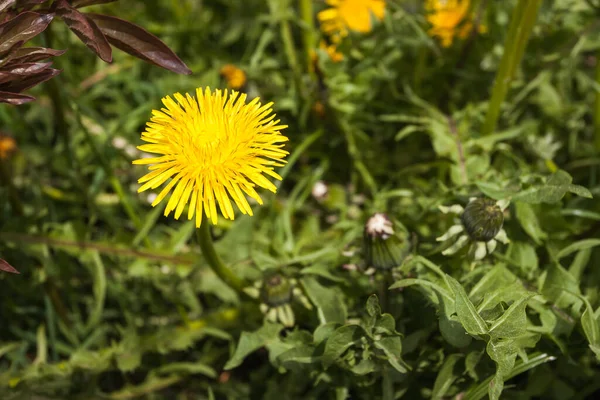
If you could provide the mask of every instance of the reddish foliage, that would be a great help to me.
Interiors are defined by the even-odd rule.
[[[77,9],[88,6],[112,2],[116,0],[0,0],[0,102],[18,105],[34,100],[31,96],[20,93],[55,76],[61,71],[51,68],[51,62],[40,62],[61,55],[66,51],[36,47],[22,47],[30,40],[44,31],[56,16],[60,17],[79,39],[101,59],[110,63],[112,59],[112,45],[130,54],[147,62],[178,73],[187,74],[192,73],[182,60],[159,39],[141,27],[119,18],[97,14],[82,13]]]

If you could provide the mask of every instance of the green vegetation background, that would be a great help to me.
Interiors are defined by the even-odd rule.
[[[336,65],[319,52],[320,85],[308,71],[308,56],[303,50],[303,26],[295,2],[251,0],[155,0],[104,5],[97,8],[142,25],[165,41],[195,73],[179,76],[115,51],[113,65],[102,64],[61,24],[53,24],[54,47],[70,49],[55,64],[65,71],[56,79],[63,101],[69,144],[56,135],[56,111],[45,92],[48,82],[31,91],[39,100],[23,107],[0,106],[1,129],[16,138],[19,150],[10,161],[10,174],[24,212],[20,216],[9,203],[10,189],[2,188],[0,255],[22,272],[20,276],[0,274],[0,393],[2,399],[95,398],[202,399],[206,398],[305,399],[481,398],[505,384],[502,398],[584,399],[600,389],[599,265],[600,261],[600,150],[593,142],[600,137],[599,10],[593,0],[544,0],[493,135],[482,135],[495,75],[499,67],[515,1],[485,1],[487,33],[443,49],[428,34],[420,2],[389,1],[385,20],[367,35],[352,35],[340,48],[346,59]],[[147,193],[137,194],[136,180],[144,171],[131,165],[133,150],[116,146],[122,136],[132,146],[140,144],[139,135],[161,96],[202,86],[226,87],[219,68],[230,62],[247,72],[247,93],[275,103],[276,112],[288,126],[290,155],[278,195],[264,194],[266,206],[254,208],[257,215],[219,224],[214,230],[220,255],[245,279],[258,280],[273,269],[297,281],[314,308],[293,303],[297,325],[292,329],[264,321],[256,306],[239,298],[207,268],[196,245],[193,223],[163,218],[161,206],[150,208]],[[443,257],[435,240],[453,224],[436,206],[461,203],[482,194],[496,199],[514,197],[504,225],[512,242],[473,267],[463,256]],[[361,246],[364,223],[373,212],[385,212],[412,233],[413,256],[401,267],[396,290],[383,274],[365,275]],[[320,203],[310,193],[318,179],[329,184],[329,197]],[[316,102],[326,105],[324,115],[312,110]],[[126,189],[115,193],[115,179]]]

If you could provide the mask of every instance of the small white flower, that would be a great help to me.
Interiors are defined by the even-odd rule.
[[[112,140],[112,144],[115,148],[123,150],[129,143],[124,137],[119,136],[115,136]]]
[[[311,192],[313,197],[318,201],[322,201],[327,196],[328,192],[328,187],[323,181],[319,180],[313,185],[312,192]]]
[[[385,240],[390,236],[394,234],[393,225],[391,221],[385,214],[381,213],[376,213],[366,222],[365,229],[366,233],[374,237],[376,236],[380,237]]]

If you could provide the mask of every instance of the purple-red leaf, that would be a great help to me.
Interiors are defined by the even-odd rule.
[[[191,70],[186,65],[165,43],[141,27],[125,20],[115,17],[97,14],[88,13],[87,15],[94,20],[112,45],[132,55],[150,63],[181,74],[191,74]]]
[[[92,5],[102,4],[109,3],[117,1],[118,0],[72,0],[71,3],[72,7],[80,8]]]
[[[46,2],[48,0],[17,0],[16,8],[21,8],[33,8],[32,7]]]
[[[19,272],[7,262],[5,261],[6,260],[0,259],[0,270],[3,271],[11,273],[19,274]],[[1,98],[1,92],[0,95],[0,101],[2,101]]]
[[[35,62],[43,60],[52,57],[59,56],[65,53],[67,50],[57,50],[48,48],[36,47],[27,47],[18,49],[15,53],[11,54],[11,63],[16,62]]]
[[[52,62],[47,62],[45,63],[19,63],[11,64],[2,70],[0,73],[4,73],[5,72],[21,76],[25,76],[35,74],[50,67],[52,64]]]
[[[0,12],[5,11],[3,10],[7,9],[13,5],[14,5],[15,1],[16,0],[0,0]]]
[[[0,61],[0,66],[4,65],[5,64],[10,61],[11,58],[13,58],[17,51],[24,43],[23,41],[19,41],[15,43],[11,47],[4,52],[0,52],[0,58],[2,58]]]
[[[16,76],[20,79],[15,79],[3,84],[0,84],[0,91],[11,92],[18,93],[37,85],[50,79],[59,74],[62,70],[47,68],[35,74],[29,75],[24,77]]]
[[[24,12],[0,25],[0,53],[2,53],[9,49],[16,43],[21,41],[26,42],[40,33],[45,30],[54,17],[54,14],[41,14],[33,12]]]
[[[27,103],[35,100],[35,98],[31,96],[17,93],[8,92],[0,91],[0,102],[6,103],[14,105],[19,105]]]
[[[59,0],[55,3],[57,12],[67,25],[82,41],[85,45],[93,51],[103,60],[108,63],[112,62],[112,50],[106,38],[100,29],[93,20],[72,7],[66,0]]]

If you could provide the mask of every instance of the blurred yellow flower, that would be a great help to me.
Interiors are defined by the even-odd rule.
[[[213,224],[217,223],[217,204],[224,218],[234,220],[234,212],[230,198],[242,213],[252,215],[252,211],[245,195],[262,204],[262,199],[254,188],[258,186],[276,193],[276,186],[263,175],[282,180],[273,167],[285,165],[284,157],[289,153],[282,148],[288,138],[279,132],[288,126],[279,124],[272,111],[272,102],[261,106],[258,97],[246,104],[246,94],[217,90],[213,93],[209,88],[197,88],[195,97],[178,93],[161,99],[166,108],[155,111],[141,138],[148,143],[137,147],[142,151],[160,155],[155,157],[135,160],[133,164],[148,165],[150,172],[137,181],[142,184],[138,192],[158,188],[170,179],[151,205],[156,206],[172,191],[164,213],[166,217],[175,209],[174,217],[178,220],[188,202],[188,220],[195,215],[196,227],[200,226],[204,211]]]
[[[234,89],[241,89],[245,85],[246,81],[246,76],[245,72],[241,69],[232,64],[225,64],[220,70],[220,74],[224,77],[227,82],[228,87]]]
[[[428,21],[432,26],[429,30],[429,34],[439,38],[443,47],[448,47],[452,45],[455,37],[462,39],[466,38],[472,30],[473,26],[469,13],[470,5],[470,0],[426,0],[425,8],[427,13],[426,17]],[[478,28],[480,32],[485,32],[485,27],[481,24]]]
[[[319,46],[320,49],[325,51],[328,55],[332,62],[337,63],[344,59],[344,55],[336,50],[338,49],[335,44],[328,44],[322,39]],[[313,50],[311,53],[311,59],[314,65],[318,61],[317,52]]]
[[[370,32],[372,28],[372,18],[379,20],[383,19],[385,12],[385,0],[326,0],[326,3],[331,7],[318,13],[318,18],[321,24],[321,30],[326,34],[330,36],[334,42],[338,42],[344,37],[348,35],[348,30],[364,33]]]
[[[0,135],[0,159],[6,159],[12,152],[16,150],[17,147],[16,142],[13,138],[7,135],[1,134]]]

